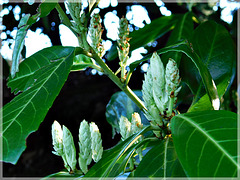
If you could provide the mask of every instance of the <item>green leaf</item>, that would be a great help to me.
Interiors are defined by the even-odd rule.
[[[238,157],[237,148],[237,141],[239,141],[237,138],[237,114],[229,111],[203,111],[199,112],[195,112],[177,115],[171,120],[171,124],[172,134],[174,144],[178,157],[186,173],[190,177],[236,177],[240,167],[237,161]]]
[[[18,29],[17,33],[15,40],[15,43],[13,51],[12,61],[11,70],[11,75],[13,78],[18,70],[21,52],[23,48],[24,44],[24,40],[27,33],[27,31],[30,26],[28,25],[26,25],[28,20],[29,20],[30,14],[26,14],[20,21],[18,27],[19,27],[19,31]]]
[[[175,27],[171,33],[171,34],[167,43],[166,46],[168,46],[177,42],[184,39],[190,38],[193,32],[193,19],[192,21],[193,13],[191,12],[187,12],[189,13],[186,13],[180,18],[179,19],[175,26]],[[182,53],[178,52],[170,52],[168,53],[163,55],[162,58],[162,59],[166,59],[168,61],[169,57],[170,58],[174,59],[177,63],[178,64],[180,63],[182,55]]]
[[[178,19],[179,17],[180,19],[181,15],[173,15],[169,16],[163,16],[159,18],[153,20],[151,23],[146,25],[142,28],[138,30],[136,30],[130,33],[129,36],[131,39],[129,43],[130,43],[130,51],[134,51],[133,50],[146,45],[149,43],[154,41],[162,36],[169,31],[174,28],[174,26]],[[116,43],[115,43],[110,50],[107,55],[107,59],[110,61],[116,59],[118,55],[116,45],[117,47]]]
[[[23,17],[21,19],[18,26],[19,30],[18,29],[17,34],[15,39],[15,43],[13,51],[12,61],[11,72],[11,76],[12,78],[15,77],[16,72],[18,72],[19,68],[20,55],[24,45],[24,40],[28,30],[29,29],[31,25],[35,23],[39,17],[44,17],[48,15],[55,7],[57,5],[57,1],[56,3],[50,3],[44,2],[46,3],[42,3],[39,5],[38,12],[34,15],[30,17],[30,14],[27,14]]]
[[[78,71],[83,70],[88,67],[91,67],[93,64],[93,60],[92,62],[91,58],[90,58],[85,55],[82,54],[75,56],[73,65],[71,71]]]
[[[135,150],[136,145],[133,144],[143,135],[143,134],[152,129],[151,125],[146,127],[141,131],[131,136],[127,139],[126,140],[119,143],[114,147],[110,149],[103,152],[103,156],[101,160],[92,167],[84,177],[115,177],[124,172],[129,159],[132,155]],[[156,137],[155,140],[157,140]]]
[[[67,179],[71,178],[75,178],[80,177],[84,174],[79,170],[78,171],[73,173],[74,174],[71,174],[65,169],[61,171],[47,176],[44,178],[42,178],[42,180],[46,180],[56,178],[69,178]]]
[[[11,89],[11,91],[15,94],[26,90],[30,88],[33,84],[28,82],[32,77],[36,71],[37,71],[41,68],[52,63],[52,62],[57,61],[62,58],[67,56],[72,52],[72,48],[62,48],[62,46],[54,46],[52,47],[46,48],[40,51],[39,51],[23,61],[19,66],[20,70],[21,71],[17,72],[14,78],[9,77],[8,84],[7,84]]]
[[[235,64],[236,60],[236,54],[231,36],[230,35],[224,26],[211,21],[208,21],[201,24],[194,32],[192,40],[192,45],[194,50],[199,56],[204,63],[208,68],[216,84],[218,91],[219,99],[223,96],[229,84],[233,78],[235,74],[235,70],[236,66]],[[200,80],[194,71],[190,71],[190,73],[184,78],[188,80],[189,85],[194,92],[202,92],[203,86],[199,86],[201,83],[201,78]],[[211,109],[211,104],[206,101],[206,95],[204,95],[203,99],[192,106],[188,111],[199,110],[204,106],[203,110]],[[203,95],[200,93],[200,97]]]
[[[181,52],[188,56],[197,68],[201,76],[210,100],[211,104],[214,108],[214,109],[218,109],[220,104],[220,102],[215,84],[212,78],[210,73],[205,65],[201,60],[197,54],[196,54],[187,40],[183,41],[181,41],[177,43],[161,49],[156,52],[159,54],[163,54],[169,52]],[[139,64],[140,63],[145,61],[149,59],[150,57],[150,55],[147,56],[141,60],[133,62],[134,63],[130,64],[130,72],[132,72]]]
[[[142,160],[134,173],[135,178],[136,177],[184,177],[186,176],[178,160],[176,152],[174,147],[172,138],[168,137],[162,141],[157,145],[150,150],[144,157]]]
[[[130,120],[132,119],[132,115],[134,112],[138,112],[141,118],[143,124],[148,125],[149,125],[149,123],[143,113],[137,106],[125,93],[121,91],[122,92],[118,92],[113,95],[110,100],[106,107],[106,113],[105,113],[108,123],[111,124],[112,128],[112,136],[114,137],[117,131],[118,134],[120,132],[119,125],[119,120],[121,116],[121,115],[126,117]],[[142,101],[142,92],[138,90],[134,91],[134,92]]]
[[[69,52],[69,54],[58,59],[34,72],[34,73],[28,81],[30,88],[14,98],[10,103],[6,104],[3,108],[3,120],[1,126],[3,131],[1,135],[3,140],[3,161],[8,162],[15,164],[26,147],[26,143],[25,141],[29,134],[37,130],[40,124],[43,120],[56,97],[59,93],[63,85],[67,78],[71,68],[73,62],[74,52],[75,48],[69,47],[63,47],[59,49],[59,54],[61,54],[61,51],[65,51]],[[48,59],[48,61],[51,61],[52,54],[42,54],[42,58],[38,59],[39,62],[43,59]],[[26,64],[29,62],[21,62]]]

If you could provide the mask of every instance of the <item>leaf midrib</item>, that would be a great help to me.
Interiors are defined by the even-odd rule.
[[[178,115],[178,117],[183,119],[198,130],[199,131],[205,136],[208,138],[209,138],[210,141],[222,151],[232,163],[238,167],[239,170],[240,168],[240,167],[237,163],[228,152],[217,143],[213,137],[201,128],[198,124],[194,123],[191,119],[183,115]]]

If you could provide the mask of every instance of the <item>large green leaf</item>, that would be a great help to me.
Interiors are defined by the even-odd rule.
[[[194,50],[199,56],[204,63],[208,68],[216,84],[218,91],[219,99],[223,96],[230,82],[233,78],[235,74],[236,62],[236,54],[231,36],[225,28],[225,27],[221,25],[211,21],[207,21],[199,26],[194,32],[192,40],[192,45]],[[196,70],[192,70],[188,72],[188,75],[183,79],[187,79],[189,85],[195,94],[202,96],[203,86],[199,86],[201,83],[201,79],[199,79],[196,73]],[[211,104],[206,101],[206,94],[204,98],[192,106],[189,111],[200,110],[200,109],[204,110],[211,109]]]
[[[8,83],[8,87],[10,87],[12,92],[16,93],[24,91],[30,88],[33,84],[28,82],[32,77],[36,71],[45,66],[51,64],[51,63],[60,59],[66,57],[72,52],[72,48],[63,48],[60,46],[54,46],[52,47],[46,48],[38,52],[26,59],[19,65],[20,71],[16,73],[15,77],[13,78],[9,77]]]
[[[130,51],[134,51],[133,50],[146,45],[150,42],[152,42],[159,38],[172,29],[173,29],[175,24],[182,15],[173,15],[169,16],[163,16],[153,20],[151,23],[146,25],[142,28],[138,30],[136,30],[130,33],[129,36],[131,39],[129,43],[130,43]],[[110,61],[115,59],[115,57],[116,59],[118,54],[117,52],[116,43],[115,43],[107,55],[107,59]]]
[[[119,127],[119,120],[121,116],[125,116],[126,117],[131,121],[132,117],[132,115],[134,112],[138,112],[139,113],[143,124],[148,125],[149,125],[149,123],[143,113],[131,99],[123,92],[116,92],[111,98],[108,104],[107,103],[106,111],[105,115],[108,122],[112,127],[112,136],[114,137],[116,132],[118,133],[120,132]],[[133,92],[141,99],[142,99],[142,92],[138,90],[137,90]]]
[[[47,16],[55,7],[57,4],[58,0],[55,1],[57,2],[53,3],[46,3],[48,2],[42,3],[40,4],[37,10],[38,11],[35,15],[31,16],[29,15],[31,14],[26,14],[20,21],[19,25],[18,26],[19,30],[18,28],[17,34],[15,39],[15,43],[13,51],[12,61],[11,70],[11,77],[14,77],[16,73],[19,69],[19,61],[21,52],[24,45],[24,40],[27,33],[27,31],[33,23],[34,24],[38,19],[38,18]]]
[[[185,41],[181,41],[177,43],[161,49],[156,52],[159,54],[163,54],[169,52],[181,52],[188,56],[197,68],[200,74],[211,103],[214,109],[219,109],[220,102],[215,84],[211,76],[211,75],[206,66],[196,53],[195,53],[190,44],[186,39]],[[140,63],[145,61],[149,59],[150,57],[150,55],[147,56],[141,60],[133,62],[134,63],[130,64],[130,71],[132,72],[139,64]]]
[[[13,163],[15,164],[26,147],[26,139],[29,134],[37,130],[40,124],[43,120],[57,95],[58,95],[63,85],[67,78],[70,71],[75,53],[75,48],[71,47],[59,47],[59,55],[62,51],[66,51],[69,53],[59,59],[52,62],[51,61],[52,54],[42,53],[40,58],[38,60],[46,59],[52,63],[45,66],[34,72],[29,79],[28,82],[30,84],[30,88],[14,98],[10,103],[6,104],[3,108],[3,117],[1,127],[3,131],[1,135],[3,142],[3,161]],[[30,61],[25,62],[21,62],[26,64]]]
[[[134,173],[135,178],[136,177],[165,177],[163,178],[170,177],[184,177],[186,176],[177,157],[177,155],[174,147],[172,138],[167,137],[166,139],[165,139],[156,146],[154,147],[146,154]]]
[[[147,126],[141,131],[140,132],[133,135],[124,141],[121,142],[114,147],[108,150],[104,151],[102,159],[93,166],[87,173],[84,177],[115,177],[119,175],[120,173],[124,173],[129,159],[133,154],[135,150],[136,146],[136,144],[134,144],[143,134],[152,129],[151,126]],[[157,140],[157,138],[154,139]]]
[[[200,112],[195,112],[177,115],[171,121],[172,136],[173,138],[175,148],[179,159],[186,173],[190,177],[236,177],[240,167],[236,160],[238,159],[237,144],[238,140],[237,135],[237,114],[229,111],[202,111]]]
[[[186,13],[182,16],[179,19],[175,26],[175,27],[171,33],[171,34],[167,43],[166,46],[168,46],[177,42],[184,39],[187,39],[192,35],[193,31],[193,19],[192,21],[193,13],[191,12],[187,12],[189,13]],[[177,63],[178,64],[180,63],[182,55],[182,53],[178,52],[171,52],[164,54],[162,57],[162,59],[168,60],[170,58],[174,59]]]

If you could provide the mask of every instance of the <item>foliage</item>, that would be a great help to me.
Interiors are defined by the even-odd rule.
[[[120,20],[119,38],[106,55],[108,61],[106,63],[102,58],[104,51],[101,38],[102,30],[100,16],[96,14],[92,16],[92,12],[100,1],[90,0],[88,10],[83,8],[81,1],[67,3],[73,21],[71,22],[58,3],[53,3],[48,6],[46,2],[39,5],[38,13],[34,15],[27,14],[21,19],[16,37],[10,76],[7,84],[17,96],[2,108],[3,114],[1,126],[2,130],[1,137],[3,149],[2,161],[16,164],[26,147],[26,138],[33,132],[37,130],[71,72],[76,71],[82,71],[88,68],[93,68],[109,77],[122,91],[113,94],[106,108],[106,120],[112,127],[112,137],[128,124],[120,124],[120,120],[124,115],[130,125],[136,122],[134,133],[122,140],[112,148],[103,150],[103,155],[95,158],[95,163],[89,170],[85,169],[83,173],[75,168],[76,164],[74,155],[74,171],[67,169],[71,172],[61,171],[45,178],[54,177],[117,177],[123,175],[133,177],[237,177],[237,173],[240,169],[237,150],[237,116],[235,112],[220,110],[222,98],[231,85],[235,75],[236,55],[234,44],[228,30],[222,25],[211,20],[202,22],[194,12],[190,11],[184,14],[176,14],[157,18],[142,28],[129,33],[127,21],[124,17]],[[47,16],[54,8],[58,11],[61,20],[77,37],[79,41],[79,47],[73,47],[53,46],[37,52],[19,64],[19,60],[27,30],[40,18]],[[134,50],[167,35],[171,34],[163,47],[156,49],[150,47],[147,55],[141,59],[131,63],[127,68],[128,53]],[[132,75],[137,67],[150,59],[150,65],[141,90],[132,91],[129,86]],[[181,103],[175,103],[178,95],[180,100],[189,95],[183,92],[185,88],[189,89],[193,98],[186,112],[181,113]],[[102,140],[99,134],[90,134],[96,138],[91,143],[92,150]],[[107,64],[113,61],[119,64],[119,68],[115,73]],[[86,157],[81,149],[79,162],[84,161],[86,169],[90,162],[86,164]],[[182,91],[178,86],[180,82],[179,75],[180,72]],[[84,137],[78,147],[83,148]],[[134,117],[133,113],[138,115],[138,122]],[[74,134],[70,139],[73,145]],[[162,105],[165,98],[167,105]],[[86,40],[89,34],[91,41]],[[63,138],[64,143],[68,144],[67,140]],[[84,136],[86,131],[80,130]],[[90,128],[93,133],[93,123]],[[75,148],[73,154],[77,154]],[[102,147],[97,150],[102,151]],[[193,6],[190,2],[189,7]]]

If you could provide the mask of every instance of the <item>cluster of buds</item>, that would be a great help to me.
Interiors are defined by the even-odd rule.
[[[63,129],[62,129],[60,124],[56,121],[54,121],[54,123],[52,125],[52,139],[53,147],[55,151],[53,151],[53,154],[60,156],[61,156],[64,162],[64,165],[65,167],[70,173],[76,170],[76,150],[74,144],[73,138],[70,131],[64,126],[63,125]]]
[[[97,162],[101,159],[103,151],[101,135],[98,128],[96,124],[92,122],[90,125],[84,120],[83,120],[80,125],[79,132],[79,151],[80,149],[78,163],[79,161],[79,167],[81,168],[82,172],[86,174],[88,171],[88,165],[91,163],[92,159],[96,162]],[[56,155],[61,156],[64,162],[64,165],[67,170],[71,173],[75,171],[76,169],[76,162],[77,164],[76,155],[76,151],[74,143],[73,138],[70,131],[64,126],[63,125],[63,129],[62,129],[60,124],[56,121],[55,120],[52,126],[52,131],[53,147],[55,151],[53,153]]]
[[[170,128],[169,124],[169,120],[172,115],[173,111],[173,107],[176,103],[177,97],[176,97],[181,88],[179,85],[180,83],[179,70],[176,63],[173,59],[169,59],[165,70],[159,55],[155,52],[152,56],[150,60],[150,66],[146,74],[145,74],[142,88],[143,98],[147,111],[144,112],[147,118],[151,123],[152,126],[156,126],[160,127],[167,126]],[[161,134],[159,131],[154,131],[155,135],[160,138]]]
[[[140,115],[137,113],[133,113],[132,116],[131,123],[126,117],[122,116],[120,118],[119,123],[120,133],[122,137],[123,142],[125,140],[132,135],[140,131],[141,129],[142,131],[143,125],[141,121]]]
[[[83,10],[82,0],[69,0],[65,3],[67,3],[67,7],[71,16],[73,20],[71,23],[72,23],[72,27],[80,36],[83,32],[84,34],[87,30],[87,29],[84,24],[85,22],[85,12]],[[80,44],[80,46],[84,46],[81,44]],[[78,42],[80,43],[82,42]]]
[[[136,133],[137,133],[143,129],[143,125],[141,121],[140,115],[137,113],[133,113],[132,116],[131,123],[126,117],[122,116],[120,117],[119,124],[120,132],[123,141],[125,140],[132,135]],[[137,154],[139,155],[140,161],[142,158],[142,149],[141,147],[137,149]],[[140,140],[144,139],[141,136]],[[138,142],[139,141],[135,142],[138,143]]]
[[[91,40],[91,42],[90,43],[95,52],[97,53],[99,57],[102,57],[104,54],[104,49],[102,43],[101,45],[102,40],[101,36],[102,36],[103,29],[102,28],[100,15],[98,14],[99,13],[95,14],[91,17],[89,29],[88,33]]]
[[[118,35],[119,39],[117,40],[118,46],[117,48],[120,61],[121,73],[121,78],[124,78],[125,74],[127,61],[129,58],[128,54],[129,54],[130,45],[128,41],[130,40],[129,35],[129,33],[128,22],[126,18],[121,18],[119,25],[119,33]]]

